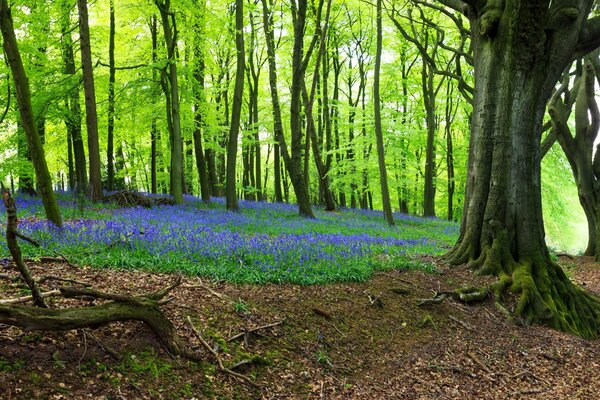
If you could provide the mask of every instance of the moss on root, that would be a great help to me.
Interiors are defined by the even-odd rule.
[[[483,246],[478,254],[473,253],[473,244],[459,245],[450,252],[447,259],[450,264],[466,263],[478,273],[497,276],[499,280],[489,288],[490,293],[494,296],[500,308],[507,310],[517,319],[528,325],[537,323],[586,338],[597,338],[600,331],[600,300],[581,289],[571,282],[562,269],[542,252],[537,256],[514,260],[509,250],[508,235],[501,231],[494,239],[491,244]],[[501,303],[507,290],[519,297],[513,308],[508,308]]]

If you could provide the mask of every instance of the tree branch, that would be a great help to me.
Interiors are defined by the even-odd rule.
[[[582,57],[600,47],[600,16],[596,16],[586,21],[581,33],[579,42],[573,56],[574,59]]]
[[[454,0],[438,0],[438,2],[456,11],[461,13],[466,16],[468,16],[470,7],[472,2],[468,1]]]

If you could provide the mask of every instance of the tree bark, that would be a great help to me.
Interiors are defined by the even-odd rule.
[[[540,151],[541,128],[546,105],[562,72],[578,50],[589,45],[583,32],[592,1],[582,1],[579,8],[566,7],[564,2],[554,2],[550,8],[547,1],[508,0],[504,2],[487,1],[484,8],[479,2],[470,12],[474,58],[475,86],[470,142],[471,146],[467,182],[466,210],[458,243],[448,255],[448,260],[455,265],[467,262],[481,273],[491,273],[500,278],[492,290],[500,302],[506,289],[514,293],[520,298],[511,311],[526,323],[540,323],[586,337],[597,337],[600,324],[600,301],[575,286],[556,263],[551,260],[544,239],[541,202]]]
[[[194,141],[194,149],[196,160],[196,164],[199,176],[200,189],[201,197],[204,202],[210,202],[210,188],[206,162],[204,154],[202,132],[204,125],[203,112],[203,107],[206,107],[206,101],[204,97],[205,73],[205,61],[203,37],[205,22],[205,10],[206,4],[204,0],[198,2],[199,11],[195,18],[199,19],[195,22],[194,51],[194,56],[195,60],[194,69],[195,86],[194,95],[194,117],[195,123],[193,135]]]
[[[46,163],[44,149],[40,140],[33,114],[31,103],[31,98],[28,80],[19,51],[16,39],[10,8],[7,0],[0,0],[0,27],[4,41],[3,44],[7,60],[12,72],[19,112],[27,140],[29,151],[35,170],[37,186],[41,196],[46,218],[57,226],[62,227],[62,218],[53,191],[51,177]]]
[[[168,111],[171,127],[171,148],[170,183],[171,191],[175,204],[183,204],[183,198],[184,175],[183,164],[183,143],[181,131],[179,92],[177,70],[176,50],[177,44],[177,31],[174,12],[170,8],[170,0],[161,1],[155,0],[155,3],[160,11],[164,34],[165,44],[167,48],[168,66],[168,72],[167,76],[168,86],[168,91],[164,93],[168,98],[169,103]]]
[[[237,184],[236,179],[237,149],[241,115],[241,110],[243,99],[244,84],[245,64],[244,37],[243,32],[243,0],[236,0],[235,6],[236,34],[235,36],[236,40],[237,61],[233,103],[232,104],[231,122],[227,147],[226,206],[227,210],[235,211],[239,210],[236,188]]]
[[[72,86],[68,92],[66,101],[67,109],[67,114],[65,117],[65,123],[68,133],[72,140],[74,164],[76,183],[74,189],[76,193],[81,194],[87,193],[87,168],[85,152],[81,129],[81,109],[79,97],[79,90],[80,84],[79,79],[76,75],[76,71],[70,20],[71,5],[64,0],[61,4],[61,9],[63,13],[63,17],[61,21],[61,28],[63,59],[65,66],[65,73],[71,77],[70,82]]]
[[[374,120],[379,171],[384,217],[389,226],[395,226],[391,205],[387,175],[381,117],[380,79],[382,44],[382,0],[377,0],[376,5],[376,50],[373,88],[374,106]]]
[[[109,81],[108,89],[107,136],[107,189],[111,192],[114,188],[114,179],[115,175],[114,160],[114,132],[115,110],[115,78],[116,73],[115,64],[115,19],[114,0],[110,0],[109,3]]]
[[[79,15],[79,21],[80,41],[84,89],[85,95],[86,117],[88,142],[89,174],[90,174],[88,191],[90,200],[96,202],[102,199],[103,195],[100,162],[100,154],[98,134],[98,127],[95,90],[94,84],[93,67],[91,55],[90,34],[89,30],[87,0],[77,0]]]

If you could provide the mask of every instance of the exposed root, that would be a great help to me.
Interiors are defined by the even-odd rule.
[[[480,252],[474,253],[472,245],[460,243],[448,254],[447,259],[450,263],[465,262],[479,274],[494,275],[499,280],[485,289],[486,295],[483,290],[464,293],[458,291],[439,293],[433,298],[422,301],[421,305],[438,303],[449,297],[459,301],[470,302],[491,297],[495,298],[495,307],[513,322],[522,323],[527,325],[537,323],[587,338],[596,338],[600,331],[600,300],[579,288],[568,278],[560,267],[550,259],[548,255],[541,251],[536,255],[516,260],[511,255],[507,231],[499,229],[491,243],[482,246]],[[507,305],[507,292],[518,297],[514,305]]]

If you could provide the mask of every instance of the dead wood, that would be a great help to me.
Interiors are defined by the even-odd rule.
[[[42,277],[37,281],[39,285],[41,285],[47,281],[56,281],[74,284],[79,285],[86,287],[90,287],[92,286],[90,283],[61,277],[53,275],[47,275]]]
[[[465,329],[469,331],[475,331],[475,327],[451,315],[449,315],[449,318],[461,326]]]
[[[234,371],[230,369],[225,367],[220,356],[208,343],[202,336],[201,334],[192,322],[191,318],[188,315],[187,319],[189,324],[196,336],[201,342],[206,349],[211,353],[217,362],[218,369],[223,372],[252,386],[257,388],[260,386],[254,382],[247,377]]]
[[[8,189],[3,189],[2,192],[3,201],[6,209],[7,217],[6,238],[9,251],[18,270],[24,280],[31,290],[35,306],[47,308],[48,307],[35,280],[33,278],[27,266],[24,261],[20,248],[17,241],[17,237],[22,237],[25,235],[20,235],[17,230],[17,214],[16,203]]]
[[[194,359],[198,358],[189,353],[186,346],[178,336],[172,323],[162,312],[155,295],[131,296],[101,292],[93,289],[67,288],[59,288],[61,294],[66,297],[78,297],[83,296],[111,300],[103,304],[80,308],[50,309],[18,305],[0,304],[0,323],[31,330],[42,330],[63,331],[86,328],[94,328],[118,321],[136,320],[145,322],[156,335],[161,343],[172,353]]]
[[[274,327],[282,324],[286,321],[283,318],[282,320],[272,323],[257,327],[250,329],[246,329],[242,332],[235,335],[227,339],[228,342],[241,338],[256,332],[262,330]]]
[[[327,320],[331,320],[333,319],[331,315],[328,313],[320,309],[316,308],[312,308],[313,313],[326,319]]]
[[[187,289],[196,289],[200,288],[205,290],[209,292],[209,293],[223,301],[231,303],[235,303],[230,297],[224,294],[218,292],[205,285],[200,281],[200,283],[195,285],[183,285],[180,287]]]
[[[120,207],[126,208],[127,207],[137,207],[139,206],[149,208],[160,205],[173,205],[174,203],[172,199],[167,197],[154,197],[146,196],[136,192],[128,190],[123,190],[107,196],[105,196],[105,201],[116,203]]]
[[[27,295],[29,296],[24,296],[16,298],[8,299],[4,299],[0,300],[0,304],[15,304],[26,303],[31,301],[34,300],[33,296],[31,295]],[[44,298],[56,296],[60,296],[61,294],[60,290],[50,290],[52,291],[42,292],[41,294]]]

